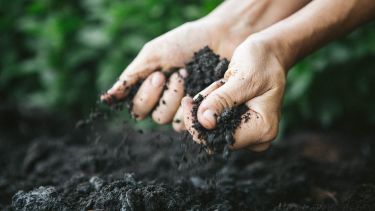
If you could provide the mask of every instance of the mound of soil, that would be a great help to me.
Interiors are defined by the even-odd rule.
[[[245,151],[234,152],[227,161],[219,156],[208,156],[186,136],[175,134],[169,131],[158,131],[141,133],[117,122],[118,128],[96,125],[67,133],[70,125],[39,114],[34,112],[26,112],[27,119],[17,112],[6,111],[6,117],[15,120],[12,124],[2,124],[0,140],[0,210],[7,210],[237,210],[375,210],[375,204],[375,147],[374,136],[363,137],[344,135],[308,133],[294,136],[277,143],[265,153],[252,153]],[[37,121],[32,115],[38,114]]]
[[[313,133],[291,137],[276,144],[267,152],[258,154],[245,151],[234,152],[229,159],[224,159],[220,156],[209,156],[186,135],[175,134],[171,131],[150,131],[146,132],[134,130],[124,122],[115,119],[108,126],[97,119],[108,116],[95,111],[87,120],[77,123],[78,129],[74,129],[70,121],[60,121],[58,116],[23,110],[16,110],[12,107],[0,109],[0,210],[278,210],[375,210],[375,143],[372,136],[364,137],[344,135],[326,135]],[[185,82],[189,84],[185,91],[190,95],[194,95],[213,82],[222,77],[228,65],[228,61],[222,60],[209,49],[204,47],[186,66],[189,76]],[[225,150],[227,145],[233,143],[233,132],[241,120],[241,116],[248,108],[238,107],[224,112],[218,119],[218,129],[207,131],[195,121],[195,126],[201,133],[201,137],[207,141],[207,146],[217,151]],[[194,113],[203,99],[201,95],[195,103]],[[136,92],[137,86],[131,90],[131,96]]]

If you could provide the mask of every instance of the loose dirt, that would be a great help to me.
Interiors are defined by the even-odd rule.
[[[208,156],[187,136],[175,134],[169,131],[159,131],[139,133],[120,123],[117,129],[96,125],[94,127],[68,132],[71,124],[58,121],[55,116],[45,116],[33,111],[20,115],[21,111],[2,110],[0,114],[1,118],[0,157],[0,210],[183,210],[374,210],[375,206],[375,147],[374,136],[361,137],[344,134],[332,134],[306,133],[287,138],[275,144],[266,153],[252,153],[245,151],[234,152],[227,161],[219,156]],[[17,121],[5,121],[3,117]]]
[[[210,156],[186,134],[177,134],[170,131],[145,131],[135,130],[121,120],[115,119],[111,125],[105,124],[97,119],[109,118],[110,114],[95,112],[86,120],[78,122],[76,130],[71,120],[62,121],[58,115],[53,115],[1,105],[0,112],[0,210],[276,210],[375,210],[375,146],[374,135],[359,137],[348,134],[306,133],[287,138],[273,145],[270,150],[263,153],[253,153],[246,151],[236,151],[225,159],[221,156]],[[204,47],[186,66],[190,76],[184,80],[189,86],[185,87],[188,94],[193,96],[210,84],[223,76],[228,64],[227,60],[222,60],[209,49]],[[196,122],[194,127],[201,131],[200,135],[207,141],[207,146],[226,155],[228,146],[234,142],[232,136],[246,108],[238,107],[227,111],[218,119],[218,129],[207,131]],[[195,104],[195,112],[203,96]]]

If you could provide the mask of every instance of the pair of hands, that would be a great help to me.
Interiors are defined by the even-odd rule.
[[[205,128],[210,129],[214,128],[216,124],[216,117],[226,108],[245,103],[249,107],[250,121],[242,122],[234,134],[235,142],[232,148],[237,149],[246,148],[256,151],[266,150],[277,134],[280,110],[285,84],[285,70],[269,45],[255,36],[249,38],[245,40],[240,36],[231,36],[225,27],[219,27],[208,21],[204,20],[185,24],[147,43],[134,60],[121,75],[119,79],[107,93],[101,96],[101,101],[109,101],[113,98],[120,100],[126,97],[128,90],[140,80],[144,80],[133,100],[132,114],[136,119],[141,120],[151,113],[153,120],[159,124],[167,124],[172,122],[174,129],[179,132],[187,130],[192,134],[197,134],[192,126],[191,110],[192,106],[192,96],[185,96],[184,89],[184,81],[181,77],[186,77],[186,71],[181,68],[168,78],[161,72],[170,70],[176,67],[181,67],[192,58],[194,53],[207,45],[216,53],[231,60],[228,68],[223,79],[226,83],[216,82],[200,92],[205,97],[198,110],[198,120]],[[199,140],[197,136],[193,135],[193,139],[200,144],[203,140]],[[168,89],[164,91],[164,84],[168,84]],[[159,105],[153,110],[158,103]]]
[[[297,61],[328,42],[351,31],[356,27],[368,21],[375,19],[375,0],[348,0],[344,3],[339,0],[326,1],[322,0],[291,0],[287,2],[280,0],[265,0],[261,1],[253,0],[244,1],[240,0],[227,0],[211,13],[203,19],[183,25],[147,43],[136,58],[126,69],[112,88],[102,96],[100,100],[110,102],[113,98],[120,100],[127,96],[130,88],[140,81],[144,79],[143,83],[133,99],[134,106],[132,112],[137,119],[144,119],[160,101],[159,105],[152,113],[153,119],[160,124],[166,124],[173,121],[173,126],[176,131],[188,130],[192,134],[195,141],[199,143],[203,141],[194,136],[195,132],[191,120],[192,96],[185,97],[183,81],[181,77],[186,77],[186,71],[180,68],[179,73],[174,73],[168,79],[160,71],[168,71],[176,67],[183,67],[186,62],[190,60],[195,52],[207,45],[216,53],[231,60],[222,82],[216,82],[200,92],[205,98],[197,110],[198,120],[205,128],[210,129],[214,128],[216,124],[216,117],[225,109],[244,103],[249,107],[250,121],[242,122],[234,133],[235,142],[232,149],[247,148],[256,151],[261,151],[267,149],[271,140],[277,135],[280,110],[285,86],[286,70]],[[163,86],[168,83],[168,89],[163,92]]]

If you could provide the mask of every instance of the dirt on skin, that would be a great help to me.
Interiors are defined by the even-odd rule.
[[[248,119],[251,117],[248,115],[243,115],[248,111],[248,107],[245,105],[243,105],[229,109],[225,109],[221,115],[217,119],[217,123],[215,128],[209,130],[203,127],[199,122],[197,116],[197,112],[200,104],[204,98],[202,95],[198,95],[198,97],[194,99],[193,104],[192,112],[193,122],[193,128],[197,131],[199,139],[204,140],[203,147],[213,153],[222,153],[224,158],[228,158],[229,154],[229,146],[233,145],[235,141],[233,136],[235,131],[243,119]]]
[[[189,136],[176,134],[170,131],[139,132],[118,121],[117,128],[95,125],[84,129],[68,131],[72,128],[71,124],[57,120],[56,116],[46,116],[34,111],[21,112],[10,109],[0,111],[0,166],[0,210],[7,210],[375,210],[375,147],[374,136],[361,137],[345,134],[304,133],[287,138],[274,144],[266,153],[252,153],[245,151],[235,151],[227,161],[219,156],[209,156],[190,140]]]
[[[199,95],[194,99],[192,113],[193,119],[193,128],[197,131],[199,139],[204,140],[203,146],[205,149],[215,153],[222,153],[226,159],[229,155],[229,146],[234,144],[233,134],[243,118],[251,118],[248,116],[242,116],[248,109],[247,105],[242,105],[229,109],[224,110],[217,118],[217,124],[215,128],[210,130],[203,127],[199,122],[197,118],[197,112],[200,104],[203,100],[205,96]],[[226,70],[228,69],[229,62],[226,58],[220,60],[220,56],[214,53],[209,47],[205,47],[194,54],[193,58],[186,64],[185,68],[188,74],[188,75],[184,80],[185,92],[190,96],[194,97],[201,91],[213,83],[223,78]]]
[[[199,105],[203,100],[203,96],[199,96],[194,102],[192,113],[195,130],[199,133],[198,137],[205,141],[203,147],[207,150],[217,153],[222,153],[224,157],[229,157],[229,146],[234,144],[233,134],[240,123],[242,118],[249,118],[249,116],[245,117],[241,117],[248,109],[246,105],[241,105],[237,107],[225,110],[218,118],[218,122],[216,128],[213,130],[207,130],[197,121],[197,112]],[[184,82],[185,95],[194,96],[213,83],[223,78],[226,70],[228,69],[229,62],[226,58],[221,59],[219,55],[216,54],[207,46],[195,53],[191,60],[185,64],[185,68],[187,72],[187,76],[183,78]],[[128,95],[122,102],[118,102],[113,98],[107,103],[111,104],[113,108],[121,108],[121,106],[124,102],[130,112],[133,104],[131,102],[141,84],[140,81],[137,85],[131,88]],[[176,72],[180,68],[174,68]],[[165,100],[161,102],[165,105]],[[165,89],[168,89],[167,84]],[[126,81],[122,82],[126,84]]]

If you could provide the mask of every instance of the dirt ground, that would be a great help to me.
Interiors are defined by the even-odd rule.
[[[81,129],[74,129],[74,122],[62,121],[57,116],[7,107],[1,107],[0,114],[0,210],[331,210],[375,210],[375,141],[373,135],[355,135],[342,132],[331,133],[325,132],[307,132],[291,135],[277,142],[265,153],[255,153],[239,151],[230,154],[229,160],[224,160],[222,156],[210,157],[190,140],[189,136],[177,134],[171,131],[135,131],[118,119],[116,128],[97,124]]]

